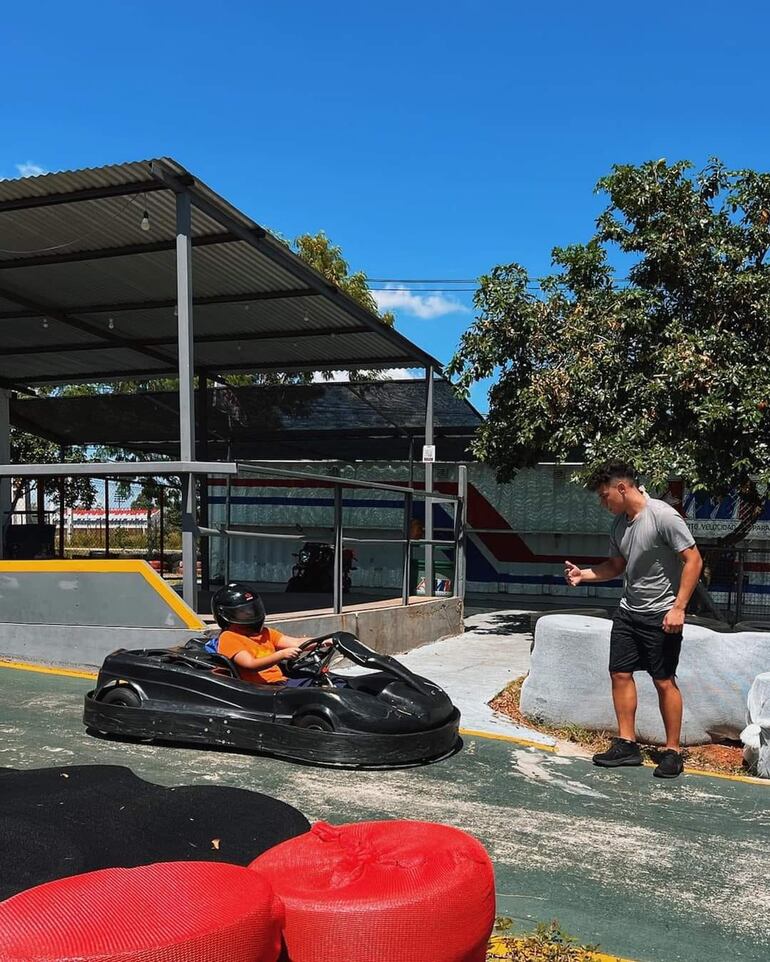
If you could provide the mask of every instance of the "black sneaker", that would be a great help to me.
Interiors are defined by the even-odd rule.
[[[668,749],[659,754],[658,764],[653,773],[654,777],[665,778],[674,778],[678,776],[682,773],[684,768],[682,754],[674,750]]]
[[[617,737],[613,737],[611,746],[607,751],[593,755],[593,764],[603,767],[634,766],[642,765],[642,756],[638,744],[634,741],[630,741]]]

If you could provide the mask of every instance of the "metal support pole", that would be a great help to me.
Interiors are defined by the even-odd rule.
[[[10,415],[9,392],[0,388],[0,464],[10,464]],[[0,558],[5,557],[6,529],[11,523],[11,478],[1,478],[0,483]],[[29,519],[25,517],[25,523]]]
[[[104,485],[104,490],[105,512],[104,517],[105,521],[104,525],[105,543],[105,558],[109,558],[110,546],[110,535],[109,492],[109,479],[105,478]]]
[[[185,601],[193,610],[197,612],[197,561],[194,548],[195,542],[195,477],[190,474],[181,475],[182,490],[182,539],[183,549],[182,558],[183,572],[182,579],[183,597]],[[187,553],[184,546],[188,548]]]
[[[163,486],[161,484],[158,494],[159,520],[159,554],[160,576],[163,577],[165,568],[165,547],[164,543],[165,537],[165,499]]]
[[[425,499],[425,537],[426,541],[425,550],[425,588],[426,596],[433,597],[435,588],[434,579],[434,554],[433,547],[430,543],[433,539],[433,503],[431,499]],[[433,382],[434,370],[429,366],[426,370],[426,403],[425,426],[425,445],[433,445]],[[433,462],[424,462],[424,482],[426,491],[433,491]]]
[[[228,530],[231,528],[231,501],[232,479],[228,474],[226,484],[225,515],[225,525]],[[224,585],[230,584],[231,552],[231,541],[230,537],[225,537],[225,544]]]
[[[404,544],[403,567],[402,590],[402,604],[406,606],[409,602],[411,575],[411,538],[410,540],[413,500],[411,493],[404,496]]]
[[[65,555],[65,508],[64,504],[65,496],[65,482],[64,478],[60,478],[59,487],[59,499],[58,552],[59,558],[63,559]]]
[[[36,492],[36,502],[37,524],[42,526],[46,523],[45,504],[45,479],[41,477],[37,479]]]
[[[736,552],[738,557],[738,565],[736,589],[735,604],[735,622],[742,620],[744,602],[744,585],[745,563],[745,551],[739,547]]]
[[[335,614],[341,614],[343,605],[343,543],[342,520],[342,486],[337,483],[334,487],[334,559],[333,582],[333,605]]]
[[[189,192],[183,191],[176,195],[176,247],[179,401],[180,431],[180,457],[182,461],[192,461],[195,456],[194,367],[194,352],[192,302],[192,292],[191,198]],[[183,598],[192,609],[197,611],[197,570],[194,526],[195,516],[195,476],[185,473],[182,477],[183,493],[182,555],[183,573]]]
[[[209,382],[206,373],[201,371],[198,375],[198,387],[197,392],[198,406],[198,429],[197,438],[199,453],[199,461],[208,462],[209,420],[209,401],[208,394]],[[210,541],[208,537],[201,537],[200,542],[201,572],[201,587],[204,592],[210,591]],[[200,527],[209,527],[209,501],[208,476],[203,474],[200,478],[199,503]]]
[[[58,485],[59,491],[59,510],[58,557],[64,559],[65,531],[64,533],[65,519],[65,480],[64,476],[60,476]],[[60,461],[65,461],[66,455],[66,449],[64,445],[60,445]]]
[[[460,464],[458,468],[458,495],[463,499],[460,503],[455,505],[456,521],[455,577],[455,595],[464,601],[466,586],[466,547],[468,512],[467,505],[468,481],[468,466]]]

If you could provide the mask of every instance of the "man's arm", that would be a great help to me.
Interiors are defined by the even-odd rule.
[[[622,556],[615,556],[591,568],[581,569],[569,561],[565,561],[565,567],[564,574],[567,584],[573,587],[585,583],[609,581],[615,579],[625,570],[626,562]]]
[[[697,546],[693,546],[678,552],[684,563],[681,575],[679,590],[673,606],[666,614],[663,620],[663,630],[669,633],[678,633],[682,628],[685,618],[686,607],[697,585],[703,566],[703,561]]]

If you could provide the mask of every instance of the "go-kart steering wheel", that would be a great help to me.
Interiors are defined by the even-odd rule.
[[[336,649],[336,635],[326,635],[317,638],[308,639],[299,646],[301,653],[297,658],[287,664],[284,669],[287,677],[306,677],[310,675],[318,676],[326,671]]]

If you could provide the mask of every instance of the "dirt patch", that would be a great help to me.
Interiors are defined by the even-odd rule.
[[[743,749],[735,745],[719,744],[703,745],[687,749],[686,756],[686,762],[689,767],[718,773],[737,774],[749,774],[743,759]]]
[[[605,731],[593,731],[577,726],[552,726],[524,715],[520,708],[520,697],[524,676],[513,681],[489,703],[492,709],[504,714],[520,725],[582,747],[591,753],[604,751],[609,747],[612,733]],[[691,768],[722,774],[749,774],[743,759],[742,747],[734,744],[726,743],[691,747],[684,751],[686,765]],[[651,758],[659,750],[656,746],[643,746],[648,748]]]

